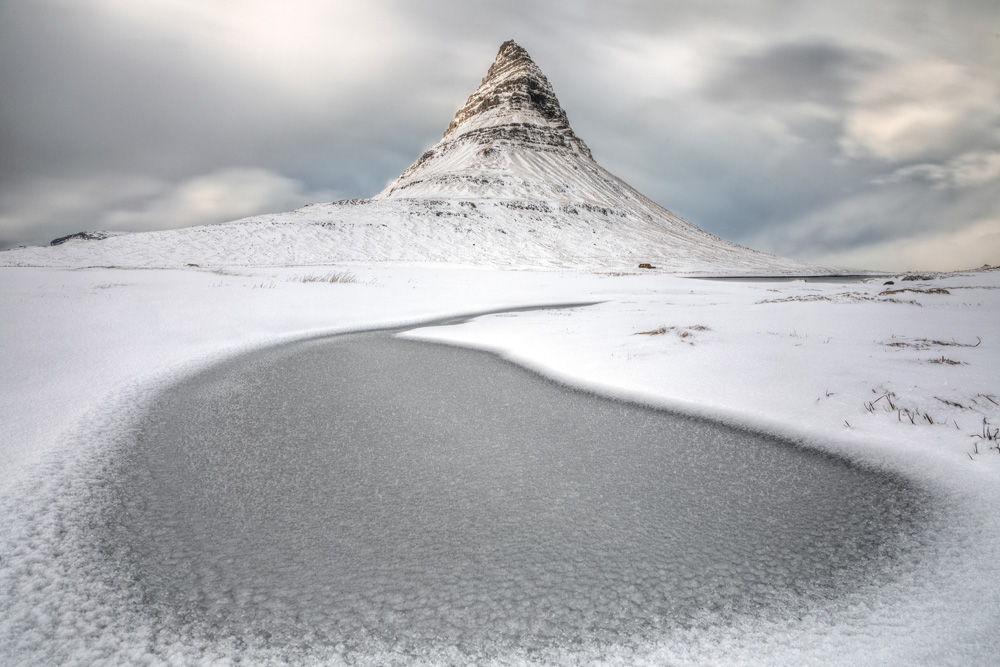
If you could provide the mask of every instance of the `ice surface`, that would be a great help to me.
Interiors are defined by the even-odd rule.
[[[229,641],[279,654],[337,649],[348,659],[362,659],[377,651],[396,656],[453,648],[467,659],[495,658],[514,651],[546,650],[585,655],[603,644],[634,645],[711,617],[715,623],[790,616],[882,583],[895,559],[927,525],[922,494],[893,478],[749,433],[567,390],[484,353],[393,339],[383,332],[299,343],[221,364],[169,389],[152,406],[101,481],[98,554],[130,574],[128,588],[157,632],[168,629],[192,643]]]

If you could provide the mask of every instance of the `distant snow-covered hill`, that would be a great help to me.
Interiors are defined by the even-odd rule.
[[[482,83],[456,115],[441,140],[374,198],[312,205],[287,213],[251,217],[230,223],[106,238],[45,248],[24,248],[0,253],[0,265],[69,266],[202,266],[331,264],[349,262],[439,262],[497,267],[635,268],[642,262],[675,273],[755,274],[836,274],[839,270],[753,251],[716,237],[664,209],[597,164],[583,140],[576,136],[546,77],[523,48],[511,41],[504,43]]]

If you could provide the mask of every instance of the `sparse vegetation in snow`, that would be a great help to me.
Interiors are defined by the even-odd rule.
[[[325,274],[309,274],[290,277],[288,280],[292,282],[309,283],[357,283],[361,282],[356,275],[348,271],[332,271]]]
[[[692,345],[694,344],[693,339],[695,333],[698,332],[712,331],[709,327],[702,325],[687,326],[689,327],[667,326],[662,326],[653,330],[637,332],[632,335],[641,335],[652,336],[673,333],[680,339]]]

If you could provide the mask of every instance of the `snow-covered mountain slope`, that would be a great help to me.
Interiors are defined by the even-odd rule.
[[[595,163],[586,144],[574,133],[547,79],[525,50],[511,41],[504,43],[482,83],[456,115],[441,140],[374,198],[308,206],[288,213],[258,216],[230,223],[116,237],[49,248],[25,248],[0,253],[0,265],[69,266],[176,266],[195,263],[201,266],[327,264],[347,262],[441,262],[498,267],[565,267],[621,269],[648,263],[668,272],[730,274],[822,274],[842,271],[754,251],[716,237],[664,209]]]
[[[657,228],[639,225],[619,211],[592,206],[523,201],[387,200],[374,203],[363,200],[309,206],[289,213],[255,217],[230,223],[114,237],[103,240],[40,248],[28,248],[0,253],[0,266],[71,266],[176,267],[194,264],[204,267],[239,266],[280,266],[380,262],[434,262],[495,267],[634,269],[640,261],[674,273],[705,273],[741,275],[751,273],[818,274],[836,271],[785,259],[722,242],[710,246],[680,234],[666,244]]]

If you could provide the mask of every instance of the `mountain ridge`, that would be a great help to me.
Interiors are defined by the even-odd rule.
[[[48,248],[29,248],[0,252],[0,265],[78,266],[83,265],[153,266],[260,266],[357,262],[424,262],[526,268],[634,269],[641,262],[675,273],[820,275],[845,272],[748,249],[715,236],[666,210],[599,165],[584,142],[573,131],[549,81],[524,48],[512,41],[504,42],[480,84],[454,116],[439,141],[372,198],[313,205],[285,213],[252,217],[229,223],[134,234]]]

